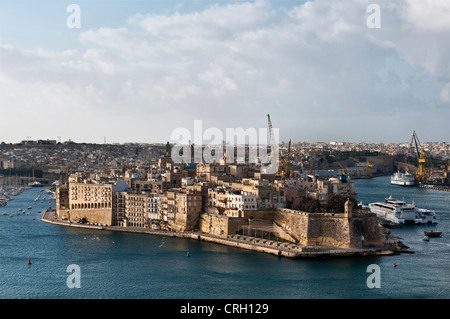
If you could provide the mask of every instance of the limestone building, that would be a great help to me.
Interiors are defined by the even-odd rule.
[[[147,201],[148,197],[147,193],[138,193],[128,192],[126,195],[125,225],[125,227],[148,228]]]
[[[178,188],[174,189],[171,189],[165,193],[159,195],[160,214],[162,219],[167,222],[170,229],[177,231],[188,231],[196,229],[198,226],[198,220],[203,208],[202,203],[202,193],[194,189],[183,189]]]
[[[73,222],[91,223],[105,225],[113,225],[112,200],[113,185],[94,182],[85,180],[84,182],[71,181],[64,185],[57,187],[56,194],[56,210],[59,218],[69,220]]]
[[[253,193],[246,191],[241,190],[222,187],[216,187],[216,188],[208,190],[208,206],[210,211],[215,212],[229,216],[236,217],[243,217],[244,211],[255,210],[258,208],[257,197]]]

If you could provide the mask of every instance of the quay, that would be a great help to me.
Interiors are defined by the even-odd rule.
[[[55,210],[47,210],[42,214],[41,221],[52,224],[61,226],[115,231],[128,232],[192,239],[235,247],[254,251],[267,253],[281,257],[294,258],[321,258],[344,257],[382,256],[393,255],[397,255],[401,253],[414,253],[405,246],[400,241],[393,239],[381,246],[354,249],[317,246],[305,246],[289,242],[281,242],[236,234],[230,235],[227,238],[201,232],[188,231],[186,232],[178,232],[163,230],[135,228],[133,227],[109,226],[91,225],[72,223],[70,221],[58,219]]]
[[[450,186],[441,185],[425,184],[419,184],[421,185],[417,185],[421,188],[431,189],[445,191],[450,192]]]

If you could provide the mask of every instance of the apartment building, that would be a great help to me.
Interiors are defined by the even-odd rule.
[[[148,193],[132,193],[128,192],[126,195],[125,225],[127,227],[148,228],[148,218],[147,207]]]
[[[147,217],[151,220],[157,219],[161,219],[160,207],[159,200],[159,194],[157,193],[149,193],[147,199]]]
[[[256,195],[250,192],[240,190],[236,189],[232,189],[219,186],[219,187],[208,189],[208,204],[209,208],[216,211],[220,214],[227,215],[233,217],[239,217],[243,216],[244,211],[252,210],[256,210],[258,207],[257,199]]]
[[[159,201],[160,215],[162,220],[166,221],[171,229],[179,231],[193,230],[197,227],[199,215],[202,211],[202,193],[194,189],[189,189],[175,188],[169,190],[165,193],[159,195]]]

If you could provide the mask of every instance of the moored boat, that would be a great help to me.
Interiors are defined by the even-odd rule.
[[[429,231],[424,231],[425,236],[432,237],[440,237],[442,233],[440,232],[442,231],[431,230]]]
[[[392,185],[407,186],[414,186],[415,184],[415,180],[413,175],[407,172],[403,173],[402,173],[399,171],[398,171],[391,176],[391,183]]]
[[[414,203],[408,204],[402,200],[397,200],[391,196],[388,198],[386,198],[384,202],[375,202],[368,205],[371,212],[375,213],[379,218],[385,222],[389,222],[395,224],[437,224],[438,222],[435,212],[432,210],[427,209],[419,208]]]

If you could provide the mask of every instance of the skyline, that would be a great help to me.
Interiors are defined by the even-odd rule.
[[[336,2],[322,1],[120,1],[108,2],[96,0],[64,2],[52,1],[0,1],[0,107],[3,120],[0,126],[0,141],[15,143],[28,139],[48,139],[102,144],[106,135],[107,143],[166,143],[174,129],[182,127],[192,130],[195,120],[202,120],[206,128],[266,128],[269,113],[274,127],[280,130],[280,141],[311,142],[347,141],[352,142],[409,142],[414,129],[422,142],[450,142],[450,23],[447,18],[450,13],[450,3],[443,1],[375,1],[360,0]],[[368,4],[377,4],[380,9],[380,28],[368,28]],[[67,20],[71,13],[65,10],[73,2],[80,7],[80,28],[69,28]]]

